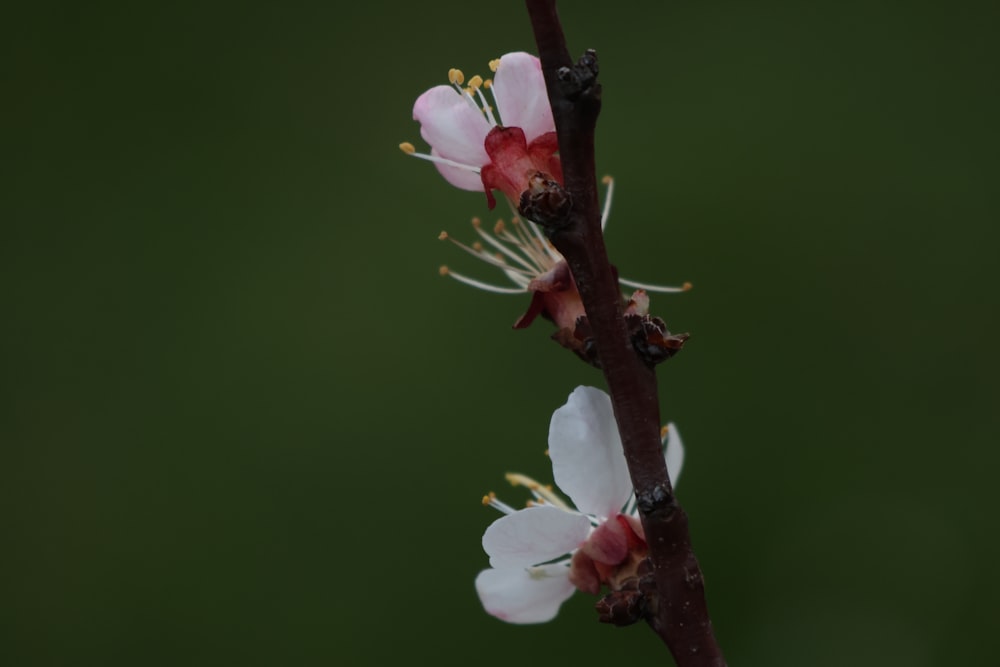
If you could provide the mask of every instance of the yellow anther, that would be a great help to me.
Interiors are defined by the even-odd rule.
[[[505,228],[505,222],[501,219],[498,220],[493,229],[494,234],[498,235],[502,233]]]
[[[491,79],[486,79],[483,83],[483,88],[486,89],[491,89],[493,84],[493,80]]]
[[[497,251],[493,256],[498,262],[502,264],[506,264],[508,262],[507,261],[505,257],[501,252]]]
[[[477,252],[482,252],[483,250],[483,246],[481,242],[477,241],[473,243],[471,247]]]
[[[439,234],[438,239],[441,240],[446,240],[450,237],[446,231],[443,231]]]
[[[669,432],[669,427],[668,425],[664,425],[660,430],[660,439],[662,440],[667,437],[667,436]]]
[[[494,59],[489,62],[489,67],[492,72],[496,73],[500,64],[500,59]]]
[[[602,182],[604,185],[608,185],[612,183],[613,179],[611,175],[606,175],[602,177]]]
[[[525,476],[518,473],[505,473],[505,478],[512,486],[527,485],[530,487],[531,483],[537,485],[537,483]]]
[[[448,78],[451,84],[463,85],[465,79],[462,71],[456,68],[451,68],[448,73]]]
[[[693,288],[693,284],[691,282],[687,281],[683,283],[682,288],[685,292]]]
[[[534,501],[529,499],[526,503],[526,507],[532,507],[539,506],[537,505],[539,504]]]
[[[491,492],[483,496],[482,501],[483,506],[489,506],[495,499],[495,493]]]
[[[469,88],[473,89],[477,89],[483,85],[483,80],[481,76],[475,75],[470,79],[469,84]]]
[[[481,225],[481,221],[482,220],[477,217],[473,217],[471,221],[471,223],[473,227],[478,229]]]
[[[550,450],[548,449],[546,449],[544,453],[544,454],[546,457],[550,457]]]
[[[444,265],[443,265],[439,267],[439,275],[442,276],[446,276],[448,275],[450,271],[448,267]]]
[[[401,151],[407,154],[415,154],[416,150],[412,143],[407,142],[403,142],[398,145]]]

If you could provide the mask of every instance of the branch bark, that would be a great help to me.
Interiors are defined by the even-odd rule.
[[[662,453],[658,393],[654,369],[637,355],[623,319],[621,291],[606,252],[601,228],[594,151],[594,132],[601,104],[601,90],[597,80],[597,55],[591,50],[575,65],[570,58],[554,0],[526,0],[555,122],[566,191],[571,204],[562,219],[546,226],[551,241],[566,259],[582,297],[598,355],[610,393],[649,548],[656,590],[647,604],[646,621],[666,643],[679,667],[724,667],[725,661],[713,632],[705,597],[702,573],[691,546],[687,516],[675,499]]]

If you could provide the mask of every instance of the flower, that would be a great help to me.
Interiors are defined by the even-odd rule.
[[[413,118],[421,124],[421,135],[431,147],[430,154],[418,153],[412,144],[405,142],[399,146],[406,153],[432,161],[448,182],[464,190],[485,190],[490,209],[496,205],[492,190],[499,189],[516,205],[530,178],[540,172],[546,178],[562,181],[555,127],[539,59],[524,52],[513,52],[491,62],[490,67],[495,74],[493,81],[474,75],[464,89],[465,77],[460,69],[449,70],[450,85],[435,86],[421,95],[414,104]],[[495,105],[490,105],[483,90],[491,91]]]
[[[549,452],[557,485],[572,500],[575,510],[550,489],[523,475],[508,474],[506,479],[515,485],[526,485],[536,499],[527,508],[516,511],[489,493],[483,502],[505,513],[485,530],[482,541],[492,567],[479,573],[474,584],[485,610],[499,619],[516,624],[543,623],[555,617],[561,604],[577,589],[596,595],[603,584],[615,587],[631,576],[647,551],[628,472],[609,397],[602,390],[579,386],[571,393],[566,404],[554,412],[549,428]],[[676,427],[666,426],[666,467],[675,484],[683,464],[684,450]]]
[[[447,266],[439,267],[441,275],[451,277],[465,284],[490,292],[505,294],[531,293],[532,300],[527,310],[514,324],[514,328],[526,328],[539,315],[553,321],[560,331],[574,332],[578,318],[585,314],[581,299],[565,260],[534,222],[514,216],[509,225],[500,219],[494,226],[491,234],[484,230],[480,218],[472,218],[472,226],[481,240],[469,245],[457,241],[445,231],[440,232],[439,239],[450,241],[476,258],[500,269],[515,287],[509,287],[490,284],[453,271]],[[644,292],[675,293],[690,290],[692,285],[686,282],[680,287],[652,285],[619,278],[620,285],[637,290],[626,305],[626,314],[633,312],[644,316],[649,301]],[[614,181],[609,175],[602,180],[607,187],[601,222],[603,230],[608,221],[614,188]]]

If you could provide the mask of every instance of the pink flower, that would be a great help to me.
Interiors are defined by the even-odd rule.
[[[491,233],[485,230],[477,217],[471,221],[479,240],[469,245],[459,242],[446,232],[441,232],[438,238],[450,241],[476,258],[501,270],[513,286],[494,285],[456,272],[443,265],[439,272],[475,288],[501,294],[531,294],[532,299],[526,311],[514,324],[514,328],[526,328],[540,315],[554,323],[558,330],[566,332],[563,336],[571,336],[579,318],[585,314],[581,298],[565,260],[534,222],[515,216],[509,224],[498,220]],[[644,292],[675,293],[689,290],[692,284],[686,283],[679,287],[663,286],[637,282],[620,278],[620,285],[637,290],[625,304],[625,311],[645,314],[649,301]],[[615,181],[609,175],[602,179],[607,188],[601,222],[603,230],[609,218]]]
[[[530,178],[538,173],[561,182],[562,176],[554,124],[539,60],[530,54],[515,51],[489,63],[496,78],[484,80],[476,75],[464,89],[465,75],[455,68],[449,72],[450,86],[442,85],[430,89],[417,98],[412,115],[421,125],[421,135],[431,148],[429,154],[416,153],[412,144],[404,143],[399,146],[404,152],[433,161],[448,183],[465,190],[484,190],[491,209],[496,204],[491,190],[499,189],[516,205]],[[489,104],[484,89],[492,92],[494,106]]]
[[[543,623],[555,617],[561,604],[577,589],[596,595],[603,585],[615,586],[622,577],[631,575],[646,553],[646,546],[635,506],[635,499],[609,397],[601,390],[580,386],[572,392],[566,404],[555,411],[550,424],[549,449],[555,481],[576,506],[574,510],[549,488],[522,475],[510,474],[506,477],[512,484],[527,486],[536,499],[527,508],[516,511],[490,494],[483,501],[506,514],[486,529],[482,542],[492,567],[479,573],[474,584],[486,612],[513,624]],[[685,453],[677,430],[671,424],[667,428],[666,460],[671,480],[676,484]]]

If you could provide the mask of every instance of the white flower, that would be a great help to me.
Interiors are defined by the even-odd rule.
[[[609,397],[602,390],[580,386],[572,392],[566,404],[554,412],[549,428],[549,450],[556,484],[572,500],[575,510],[548,488],[522,475],[507,475],[512,484],[527,486],[536,499],[529,507],[516,511],[490,494],[483,501],[506,514],[486,529],[482,542],[492,567],[479,573],[474,584],[486,612],[505,621],[519,624],[540,623],[553,619],[562,603],[578,588],[595,594],[608,581],[612,571],[635,555],[646,554],[633,491]],[[677,429],[671,424],[666,429],[666,460],[670,478],[675,484],[683,463],[684,451]]]

